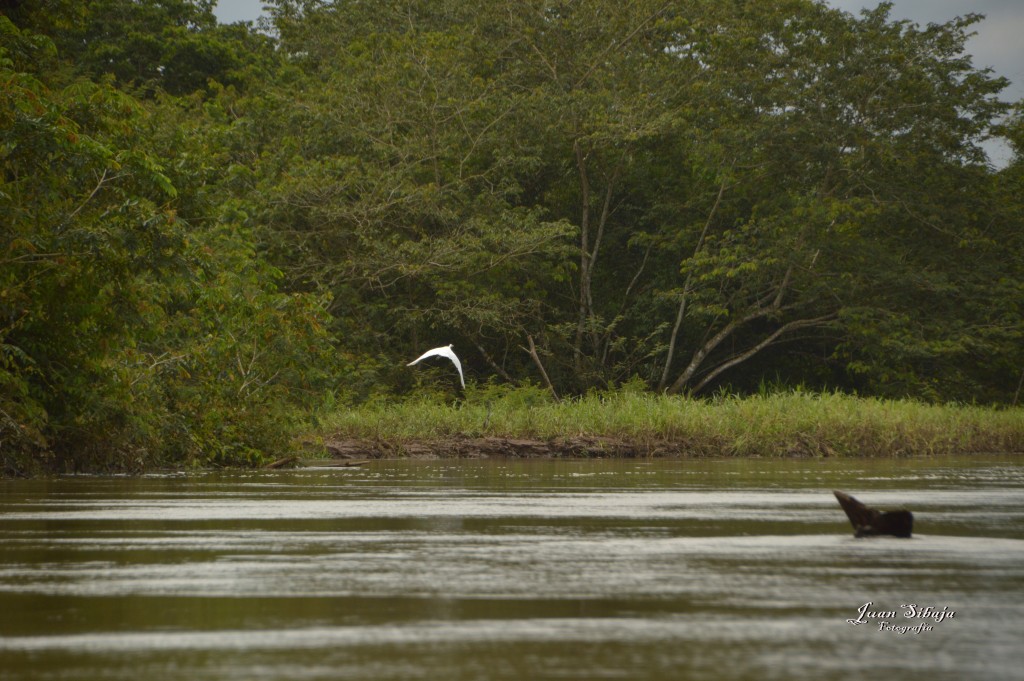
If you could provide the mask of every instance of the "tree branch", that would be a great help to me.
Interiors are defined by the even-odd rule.
[[[108,169],[104,169],[96,185],[88,196],[61,222],[61,226],[65,225],[69,222],[74,219],[77,214],[92,200],[102,187],[108,178]]]
[[[550,380],[538,354],[532,335],[528,335],[527,338],[530,349],[522,348],[530,354],[544,381],[546,386],[551,392],[556,401],[561,401],[555,389]]]
[[[676,393],[691,379],[705,359],[717,346],[731,335],[734,331],[750,321],[760,317],[766,316],[774,310],[770,308],[756,308],[744,316],[731,321],[717,333],[710,338],[699,348],[695,351],[690,362],[669,389],[669,393]]]
[[[678,336],[685,314],[693,276],[692,271],[687,274],[676,318],[673,328],[661,378],[657,390],[663,390],[668,380],[669,374],[674,356]],[[708,215],[694,250],[692,258],[699,254],[705,241],[708,230],[719,207],[727,185],[724,180],[721,184],[714,203]]]
[[[796,329],[820,325],[835,318],[835,313],[811,319],[794,320],[785,324],[777,329],[763,340],[746,351],[719,365],[705,376],[693,389],[694,393],[701,391],[705,386],[725,371],[749,359],[770,345],[782,335]]]
[[[515,383],[514,379],[500,366],[493,359],[479,343],[474,344],[488,365],[505,380],[510,383]]]
[[[574,368],[579,374],[582,358],[582,349],[584,330],[588,314],[587,304],[590,297],[589,288],[589,263],[590,254],[589,237],[590,217],[589,212],[590,186],[586,168],[586,159],[578,138],[574,142],[574,151],[580,179],[581,203],[580,246],[580,277],[579,304],[576,335],[574,343]]]
[[[622,163],[616,165],[616,167],[607,184],[601,214],[599,219],[592,249],[588,261],[586,289],[588,318],[592,319],[594,315],[594,307],[591,282],[593,272],[606,226],[611,213],[611,200],[615,186],[621,173]],[[594,352],[596,353],[600,346],[600,339],[597,330],[592,327],[591,336]]]
[[[659,9],[645,18],[628,34],[620,40],[611,44],[597,56],[588,69],[573,85],[573,89],[577,88],[584,83],[597,68],[605,62],[606,55],[612,51],[620,48],[626,44],[631,40],[653,20],[660,15],[668,8],[671,3],[667,3]]]

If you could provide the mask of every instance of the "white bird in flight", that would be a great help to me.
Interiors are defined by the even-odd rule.
[[[465,389],[465,386],[461,362],[452,350],[453,344],[428,350],[419,357],[406,366],[412,366],[425,359],[434,356],[440,356],[445,357],[452,361],[458,371],[462,388]]]

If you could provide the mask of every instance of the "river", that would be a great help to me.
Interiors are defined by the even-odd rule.
[[[377,461],[362,467],[0,481],[0,680],[245,680],[693,679],[812,680],[867,678],[950,680],[1024,679],[1024,459],[980,457],[968,459],[801,460]],[[906,507],[915,513],[915,537],[857,539],[830,490],[839,488],[878,508]]]

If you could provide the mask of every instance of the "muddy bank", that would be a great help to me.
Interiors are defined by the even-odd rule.
[[[682,441],[661,441],[641,442],[605,437],[579,436],[547,439],[453,436],[439,439],[381,440],[344,438],[325,440],[323,447],[329,457],[340,460],[399,458],[432,459],[464,458],[469,459],[497,458],[627,458],[715,456],[725,454],[723,450],[707,451]]]

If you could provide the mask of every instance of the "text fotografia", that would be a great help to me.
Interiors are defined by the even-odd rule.
[[[955,617],[956,612],[945,606],[941,608],[930,606],[922,607],[915,604],[901,604],[902,612],[891,610],[871,610],[874,602],[868,602],[858,608],[856,618],[846,620],[852,625],[871,624],[877,624],[879,631],[889,631],[900,635],[910,633],[917,634],[933,630],[933,623],[938,623]]]

